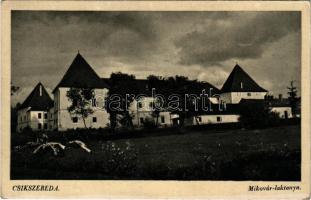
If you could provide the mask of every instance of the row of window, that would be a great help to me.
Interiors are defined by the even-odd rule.
[[[26,116],[21,116],[20,119],[21,122],[28,120],[29,120],[27,116],[25,115]],[[38,119],[42,119],[42,113],[38,113],[37,116]],[[45,112],[43,116],[45,120],[46,119],[48,118],[48,114],[46,113]],[[51,112],[50,117],[52,120],[53,115]]]
[[[48,128],[47,123],[44,123],[43,125],[43,129],[46,130]],[[42,124],[40,123],[38,123],[38,129],[41,130],[42,128]]]
[[[216,118],[217,122],[221,122],[222,121],[222,117],[221,116],[217,116]],[[202,117],[198,117],[198,121],[201,122],[202,122]]]
[[[74,123],[78,123],[78,117],[72,117],[73,124]],[[97,121],[97,117],[93,117],[92,120],[93,123],[96,123]]]

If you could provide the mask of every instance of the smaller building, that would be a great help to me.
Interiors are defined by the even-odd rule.
[[[225,82],[221,90],[221,100],[226,103],[229,104],[237,104],[243,99],[264,99],[265,95],[267,94],[267,90],[263,88],[258,84],[237,64],[234,68]]]
[[[274,112],[278,113],[280,118],[284,119],[293,118],[294,116],[289,100],[287,99],[282,98],[282,97],[280,94],[278,99],[273,99],[265,100],[268,102],[269,108],[270,108],[272,112]]]
[[[17,132],[22,132],[26,127],[30,128],[35,131],[42,130],[46,130],[50,129],[49,125],[50,117],[52,117],[49,111],[52,110],[53,105],[53,101],[44,87],[42,83],[38,83],[36,86],[26,99],[22,104],[18,111],[17,130]]]

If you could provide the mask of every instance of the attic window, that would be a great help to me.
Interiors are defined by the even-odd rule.
[[[241,81],[240,84],[241,89],[243,89],[243,83]]]
[[[42,88],[41,84],[39,90],[40,96],[42,96]]]

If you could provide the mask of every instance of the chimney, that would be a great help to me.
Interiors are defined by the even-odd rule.
[[[279,94],[279,100],[282,100],[282,94]]]

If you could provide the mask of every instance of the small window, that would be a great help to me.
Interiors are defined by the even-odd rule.
[[[143,124],[144,122],[144,118],[141,117],[140,119],[140,123]]]
[[[44,119],[47,119],[47,113],[44,113]]]
[[[47,123],[44,123],[44,128],[46,131],[47,127]]]
[[[38,113],[38,119],[41,119],[42,118],[42,114],[40,113]]]
[[[53,118],[53,114],[51,112],[50,116],[51,120]]]
[[[142,108],[142,103],[140,102],[138,102],[138,108]]]
[[[198,117],[198,121],[201,122],[202,122],[202,118],[200,117]]]
[[[243,83],[241,81],[240,84],[241,89],[243,89]]]
[[[247,96],[251,96],[251,95],[250,91],[248,94],[247,92]]]
[[[78,122],[78,118],[76,117],[72,117],[72,119],[73,123],[77,123]]]
[[[41,130],[42,128],[42,124],[40,122],[38,125],[38,129]]]
[[[92,121],[94,122],[92,123],[96,123],[97,121],[97,117],[93,117]]]
[[[150,108],[153,108],[153,102],[150,102],[149,105]]]
[[[161,116],[161,123],[165,123],[165,117],[163,116]]]
[[[222,120],[222,119],[219,115],[217,118],[217,122],[221,122]]]

